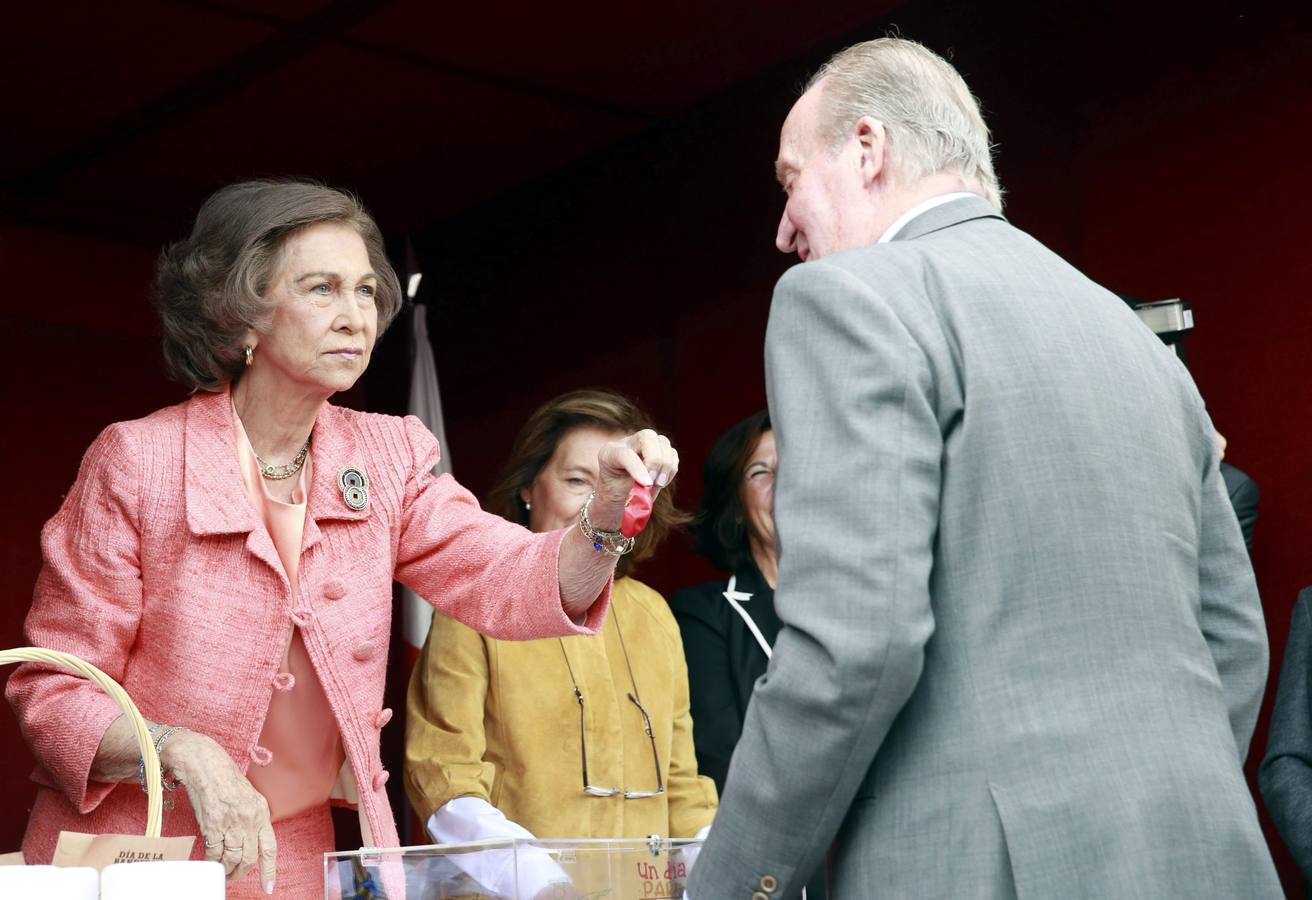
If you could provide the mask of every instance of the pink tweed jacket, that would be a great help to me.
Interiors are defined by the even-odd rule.
[[[242,768],[269,763],[269,751],[257,745],[290,629],[297,624],[335,714],[359,796],[358,807],[366,846],[397,846],[398,837],[384,786],[389,774],[380,765],[379,738],[392,711],[382,708],[394,579],[406,584],[442,611],[488,635],[512,640],[596,633],[610,601],[607,588],[581,627],[563,613],[558,582],[558,553],[563,531],[537,535],[485,512],[451,477],[430,474],[440,455],[436,441],[418,420],[360,413],[325,405],[313,433],[313,479],[309,490],[297,595],[293,595],[268,533],[258,522],[238,472],[229,393],[201,394],[143,419],[110,425],[88,449],[73,489],[41,534],[44,562],[25,627],[30,643],[75,654],[119,680],[147,718],[189,728],[217,740]],[[23,845],[28,862],[49,862],[60,830],[135,833],[144,828],[145,796],[138,785],[89,782],[89,770],[104,731],[121,712],[105,694],[82,678],[33,663],[14,671],[6,692],[36,759],[39,790]],[[343,466],[360,467],[368,477],[368,505],[358,512],[346,506],[336,479]],[[175,810],[165,813],[165,834],[196,834],[195,819],[181,790]]]

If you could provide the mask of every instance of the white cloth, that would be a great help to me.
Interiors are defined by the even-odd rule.
[[[682,859],[686,864],[690,873],[702,845],[697,844],[685,848],[679,851],[682,855]],[[709,834],[711,827],[710,823],[699,830],[695,835],[693,839],[697,841],[703,841]]]
[[[978,198],[979,195],[968,192],[956,191],[932,197],[917,204],[906,211],[893,222],[880,237],[877,243],[885,243],[891,241],[907,223],[924,212],[954,200],[966,198]]]
[[[537,847],[521,848],[518,857],[518,884],[513,855],[470,856],[452,855],[450,860],[495,895],[515,896],[518,885],[518,896],[533,897],[550,885],[570,882],[568,874],[556,863],[547,850]],[[534,836],[521,826],[507,819],[502,812],[480,797],[464,796],[450,800],[430,816],[426,826],[434,841],[441,844],[494,840],[535,840]],[[698,845],[680,851],[690,873],[700,849]],[[695,833],[694,840],[704,840],[712,827],[708,824]]]
[[[569,877],[547,850],[537,847],[520,847],[518,853],[457,855],[448,858],[495,896],[532,897],[553,884],[570,883]],[[507,819],[502,812],[480,797],[466,796],[452,799],[431,815],[426,826],[435,843],[443,844],[493,840],[535,840],[534,836],[521,826]]]

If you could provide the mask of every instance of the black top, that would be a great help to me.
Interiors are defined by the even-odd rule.
[[[688,669],[691,712],[699,773],[711,777],[722,793],[734,748],[740,737],[746,710],[757,680],[766,673],[768,658],[749,628],[725,597],[728,578],[700,584],[675,593],[670,605],[680,628]],[[738,602],[751,617],[767,643],[773,647],[782,624],[774,608],[774,592],[753,562],[736,574],[735,593],[752,595]],[[823,862],[806,884],[807,900],[826,900],[827,889]]]
[[[1246,546],[1251,556],[1254,524],[1257,518],[1260,493],[1257,484],[1243,471],[1227,463],[1221,462],[1220,469],[1227,492],[1238,519]]]
[[[757,679],[766,672],[768,658],[741,617],[724,597],[728,579],[707,582],[675,593],[670,605],[680,628],[687,661],[695,746],[699,773],[711,777],[722,793],[732,752],[740,736],[748,702]],[[772,647],[782,625],[774,610],[774,594],[755,564],[737,573],[736,592],[751,595],[751,599],[739,601]]]
[[[1293,610],[1271,717],[1266,752],[1258,773],[1260,790],[1276,828],[1305,877],[1312,883],[1312,586],[1299,593]],[[1306,896],[1312,897],[1312,887]]]

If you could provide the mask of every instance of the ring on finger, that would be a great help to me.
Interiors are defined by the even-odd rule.
[[[208,840],[204,840],[204,846],[208,849],[212,849],[224,845],[225,841],[223,839],[219,839],[221,840],[212,842]]]

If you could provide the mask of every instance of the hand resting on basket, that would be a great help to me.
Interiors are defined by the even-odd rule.
[[[210,737],[188,730],[182,730],[173,735],[164,747],[161,756],[162,769],[184,786],[197,821],[206,859],[223,863],[230,881],[243,879],[254,866],[259,865],[262,888],[272,894],[276,872],[276,842],[266,799],[256,791],[225,750]],[[121,716],[109,728],[102,739],[91,770],[91,779],[106,782],[136,782],[139,777],[140,757],[131,724]]]

